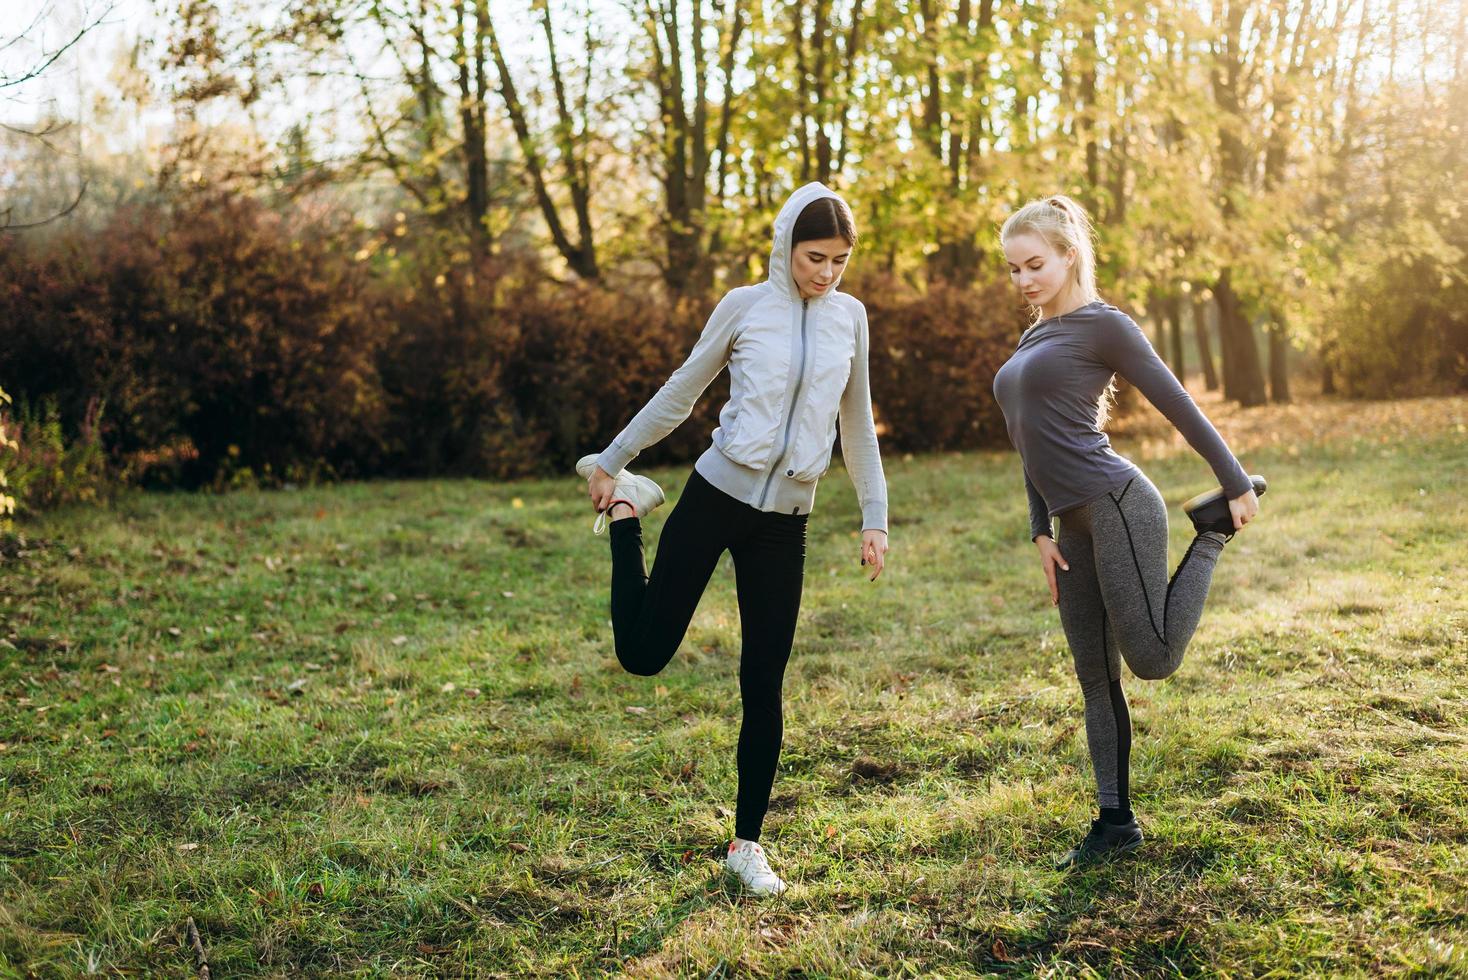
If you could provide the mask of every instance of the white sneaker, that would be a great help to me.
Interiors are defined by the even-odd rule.
[[[773,872],[760,845],[750,841],[731,841],[725,863],[727,872],[737,877],[748,891],[758,896],[769,896],[781,894],[787,889],[786,883]]]
[[[642,518],[665,502],[665,495],[656,482],[647,477],[636,475],[624,469],[615,474],[614,502],[625,502],[632,506],[637,517]],[[577,461],[576,472],[585,479],[589,480],[596,470],[598,455],[587,455]],[[593,533],[602,534],[610,523],[611,506],[604,511],[598,514],[593,525]]]

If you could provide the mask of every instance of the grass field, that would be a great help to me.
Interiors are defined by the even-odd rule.
[[[1072,874],[1050,864],[1083,831],[1093,803],[1077,685],[1026,529],[1017,458],[1003,452],[888,459],[893,547],[886,576],[873,586],[856,566],[858,512],[840,468],[828,475],[812,522],[805,603],[787,685],[787,741],[764,842],[793,891],[781,901],[750,901],[725,884],[714,858],[732,830],[739,641],[731,574],[721,568],[673,665],[653,680],[624,675],[609,651],[606,553],[575,479],[496,485],[469,481],[371,484],[220,496],[130,495],[109,510],[63,512],[4,541],[0,598],[0,974],[196,976],[190,918],[214,975],[805,976],[1468,974],[1468,399],[1216,411],[1219,424],[1250,468],[1272,478],[1260,520],[1228,546],[1205,621],[1181,671],[1165,683],[1127,682],[1136,729],[1132,787],[1149,842],[1135,857]],[[1210,482],[1205,465],[1154,423],[1139,421],[1121,439],[1173,505],[1175,560],[1186,543],[1178,503]],[[654,472],[675,498],[687,468]]]

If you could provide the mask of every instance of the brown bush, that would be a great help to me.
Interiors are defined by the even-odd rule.
[[[0,337],[6,350],[5,379],[19,398],[53,400],[74,431],[93,398],[106,402],[101,434],[114,459],[153,454],[161,447],[187,447],[167,455],[175,469],[151,477],[194,485],[218,481],[244,468],[277,478],[371,471],[384,417],[375,364],[381,341],[365,271],[351,259],[349,232],[322,215],[301,215],[294,225],[247,198],[213,195],[118,210],[97,230],[75,228],[47,240],[22,243],[13,238],[0,241]]]
[[[568,472],[578,456],[603,449],[686,356],[703,324],[700,311],[585,284],[552,284],[528,270],[507,268],[485,261],[470,275],[462,271],[444,276],[442,283],[425,272],[416,287],[399,293],[390,313],[397,327],[383,354],[381,374],[391,409],[389,470],[408,474],[457,473],[503,478],[539,473]],[[718,404],[716,393],[701,402],[689,421],[645,457],[652,462],[689,458],[706,445]]]
[[[679,302],[585,283],[553,283],[528,258],[496,257],[470,266],[430,241],[395,258],[364,260],[371,235],[338,215],[300,209],[281,215],[248,198],[201,194],[118,210],[96,229],[72,228],[46,238],[0,238],[0,380],[23,404],[55,404],[50,430],[61,445],[78,438],[88,405],[106,404],[99,432],[115,473],[145,482],[219,486],[332,476],[463,474],[501,478],[568,471],[577,456],[602,449],[687,356],[713,303]],[[975,290],[938,286],[924,293],[871,277],[853,289],[870,309],[874,401],[885,447],[894,450],[950,449],[1004,443],[1003,424],[991,394],[992,374],[1010,352],[1023,324],[1007,286]],[[706,447],[728,387],[722,376],[700,400],[687,422],[641,459],[646,464],[691,460]]]
[[[1003,417],[992,391],[993,376],[1011,353],[1028,321],[1008,284],[999,282],[980,288],[934,285],[923,295],[894,281],[867,278],[852,288],[867,307],[871,336],[870,365],[874,403],[885,447],[908,451],[950,450],[1008,444]]]

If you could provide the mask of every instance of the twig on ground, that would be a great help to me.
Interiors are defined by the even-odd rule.
[[[189,940],[198,961],[198,975],[205,980],[210,980],[211,974],[203,944],[194,920],[190,915],[186,922],[186,928]]]

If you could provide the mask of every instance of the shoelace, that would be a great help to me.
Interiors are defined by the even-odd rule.
[[[613,507],[619,504],[624,504],[632,508],[636,514],[636,507],[629,501],[621,498],[617,498],[610,502],[608,506],[598,514],[593,523],[593,534],[598,535],[604,534],[611,521],[610,515]]]

